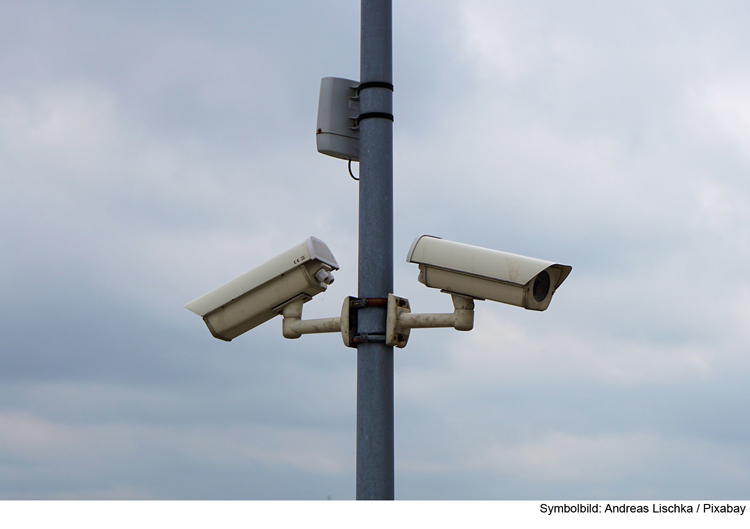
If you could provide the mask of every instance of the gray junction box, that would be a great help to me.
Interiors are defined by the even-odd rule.
[[[317,123],[316,138],[317,149],[320,153],[347,160],[359,161],[359,132],[357,121],[360,111],[358,91],[359,81],[333,77],[325,77],[321,81]]]

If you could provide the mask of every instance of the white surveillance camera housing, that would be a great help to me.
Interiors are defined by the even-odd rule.
[[[309,237],[302,243],[248,272],[189,303],[185,307],[203,318],[213,336],[222,340],[229,341],[281,313],[286,305],[294,301],[308,302],[315,295],[325,291],[328,285],[333,282],[332,270],[338,270],[339,266],[327,245],[316,237]]]
[[[522,307],[531,310],[542,311],[547,308],[553,295],[572,270],[571,266],[450,241],[422,234],[413,241],[406,261],[418,264],[420,271],[418,280],[429,287],[476,299],[485,299]]]

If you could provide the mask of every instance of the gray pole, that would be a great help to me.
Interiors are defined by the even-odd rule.
[[[358,298],[387,298],[393,291],[393,148],[392,115],[392,80],[392,23],[391,0],[361,0],[360,118],[359,203],[359,265]],[[394,499],[394,447],[393,348],[384,344],[386,316],[385,307],[362,307],[358,313],[358,334],[368,340],[358,345],[357,360],[357,444],[356,499]]]

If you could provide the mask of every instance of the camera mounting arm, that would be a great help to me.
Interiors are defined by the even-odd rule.
[[[406,345],[412,328],[452,328],[462,331],[472,330],[474,319],[474,302],[473,298],[450,292],[455,310],[451,313],[411,313],[408,300],[389,293],[386,311],[387,312],[385,344],[402,348]],[[351,300],[362,301],[347,296],[344,301],[340,317],[302,320],[302,312],[305,298],[299,298],[287,303],[280,311],[283,317],[282,333],[285,338],[295,339],[305,334],[341,332],[345,345],[353,347],[362,340],[356,333],[356,316],[351,316],[358,305]]]
[[[282,324],[282,333],[285,338],[294,339],[298,338],[303,334],[321,333],[342,332],[341,325],[341,317],[301,320],[304,299],[297,299],[287,304],[282,310],[283,321]]]
[[[450,293],[452,298],[455,309],[453,313],[411,313],[408,300],[389,294],[387,311],[386,334],[386,344],[402,348],[406,346],[411,328],[452,328],[462,331],[472,330],[474,319],[474,301],[471,297]]]

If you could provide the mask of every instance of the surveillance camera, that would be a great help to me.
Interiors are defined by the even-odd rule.
[[[542,311],[547,308],[553,295],[572,270],[571,266],[450,241],[422,234],[413,241],[406,261],[418,264],[420,271],[418,280],[429,287],[477,299],[486,299],[523,307],[530,310]]]
[[[325,291],[328,285],[333,282],[332,270],[338,270],[339,266],[327,245],[316,237],[309,237],[302,243],[246,273],[189,303],[185,307],[203,318],[213,336],[222,340],[229,341],[281,313],[287,304],[296,300],[309,301],[315,295]]]

